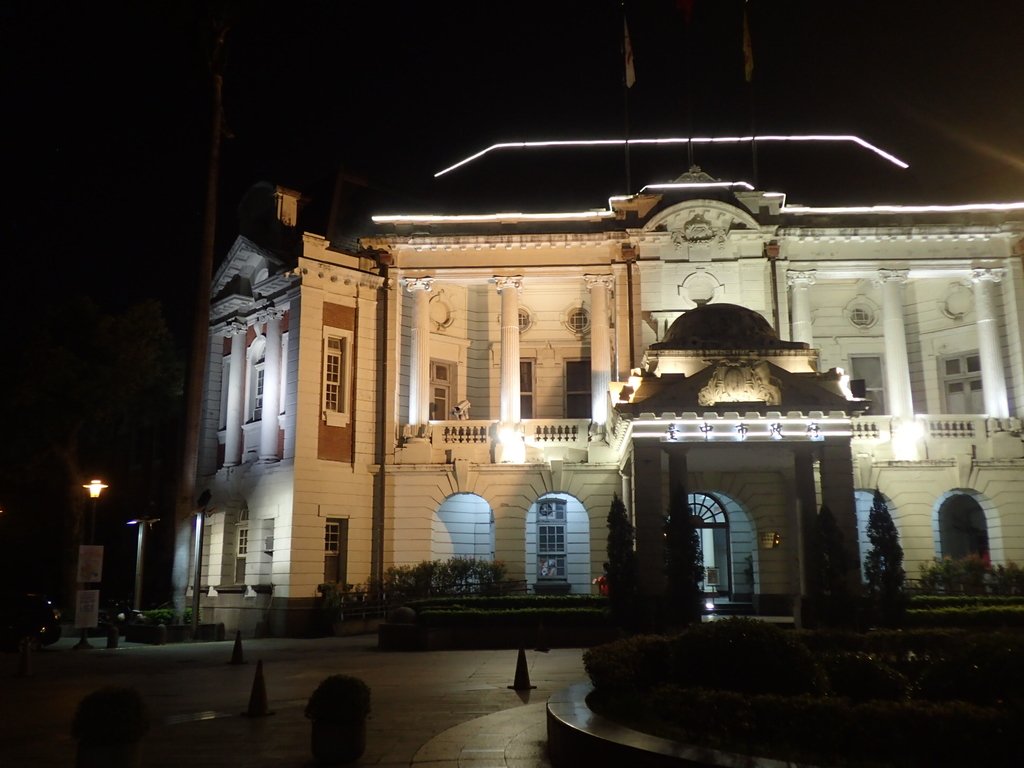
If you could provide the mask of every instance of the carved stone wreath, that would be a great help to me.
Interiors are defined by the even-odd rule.
[[[763,402],[768,405],[777,405],[781,403],[781,391],[780,382],[772,376],[769,365],[762,361],[722,361],[716,368],[711,378],[698,394],[698,403],[702,406],[711,406],[725,402]]]
[[[679,250],[689,247],[709,247],[715,245],[722,248],[726,240],[727,232],[724,228],[714,227],[708,219],[700,213],[695,213],[691,218],[687,220],[681,229],[675,229],[670,232],[673,245]]]

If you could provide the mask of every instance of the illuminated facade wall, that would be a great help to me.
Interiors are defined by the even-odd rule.
[[[684,474],[688,490],[717,498],[752,564],[728,562],[729,599],[798,596],[804,588],[799,565],[800,511],[830,500],[849,509],[849,539],[863,538],[864,495],[878,487],[886,497],[901,535],[911,578],[920,563],[966,546],[942,538],[951,514],[983,526],[983,547],[994,562],[1024,561],[1024,451],[1019,430],[1024,388],[1021,252],[1024,211],[859,212],[788,210],[778,197],[695,188],[615,199],[607,212],[583,212],[554,220],[511,214],[504,219],[368,221],[360,255],[341,253],[318,236],[305,235],[301,255],[285,266],[240,239],[216,279],[200,487],[211,487],[214,503],[204,569],[216,594],[203,599],[229,625],[279,632],[303,631],[323,580],[363,584],[387,567],[491,548],[512,576],[536,589],[588,591],[605,558],[605,520],[614,494],[621,495],[653,541],[668,494],[649,486],[667,472],[641,473],[634,423],[592,395],[626,381],[678,316],[705,303],[732,303],[760,312],[782,339],[808,341],[820,372],[839,367],[864,381],[873,410],[852,402],[843,415],[847,437],[810,452],[794,446],[794,459],[775,470],[754,471],[759,446],[730,460],[728,452],[695,454]],[[254,415],[259,359],[247,354],[257,340],[266,382],[270,336],[279,333],[277,441]],[[561,498],[567,502],[566,520],[538,520],[540,506]],[[695,376],[706,363],[676,361],[680,373]],[[662,431],[682,412],[651,414]],[[243,567],[237,545],[244,529],[247,545]],[[281,314],[278,331],[268,327],[271,309]],[[804,426],[815,418],[810,410],[793,416]],[[778,542],[759,546],[765,533],[779,533]]]

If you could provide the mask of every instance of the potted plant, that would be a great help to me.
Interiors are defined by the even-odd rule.
[[[361,679],[347,675],[335,674],[324,679],[312,694],[305,708],[305,716],[312,720],[312,753],[317,763],[324,765],[336,765],[351,762],[359,758],[365,749],[366,731],[366,718],[370,710],[370,689]]]
[[[141,740],[149,728],[149,719],[145,703],[136,689],[124,687],[105,687],[86,695],[78,704],[72,726],[72,734],[78,741],[76,767],[83,768],[135,768],[141,765]]]

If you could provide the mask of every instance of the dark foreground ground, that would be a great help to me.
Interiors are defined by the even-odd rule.
[[[0,654],[0,767],[73,766],[76,744],[69,732],[76,704],[88,692],[105,685],[134,685],[149,705],[152,727],[144,742],[143,765],[151,767],[243,766],[247,768],[313,766],[309,748],[310,726],[302,711],[309,695],[325,675],[341,672],[362,677],[373,690],[365,755],[354,765],[415,766],[422,768],[534,768],[550,765],[546,757],[545,703],[552,692],[585,679],[580,649],[555,649],[546,654],[527,649],[525,654],[532,692],[512,691],[519,653],[510,650],[387,653],[376,650],[376,635],[344,638],[243,640],[244,665],[231,665],[233,641],[152,646],[122,643],[118,649],[107,650],[102,639],[93,639],[96,650],[73,651],[74,637],[31,655],[31,675],[21,676],[19,654]],[[262,660],[267,708],[275,714],[254,718],[241,716],[249,707],[258,660]]]

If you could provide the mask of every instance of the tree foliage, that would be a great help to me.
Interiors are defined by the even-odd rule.
[[[814,620],[827,626],[851,625],[855,620],[855,608],[849,582],[851,561],[847,554],[844,539],[833,514],[827,505],[823,505],[814,519],[814,529],[810,532],[814,548],[812,552],[813,578],[809,580],[813,585]]]
[[[15,470],[5,461],[13,496],[23,496],[27,508],[55,507],[64,512],[56,522],[62,533],[65,600],[72,589],[78,544],[82,542],[86,496],[81,487],[95,472],[109,481],[112,466],[127,465],[139,432],[173,417],[181,391],[181,366],[159,302],[149,301],[137,304],[116,315],[102,312],[89,298],[77,298],[42,312],[23,337],[24,342],[5,382],[4,419],[10,434],[6,450]]]
[[[685,625],[701,620],[700,584],[704,574],[703,561],[698,534],[694,525],[685,489],[678,485],[671,497],[669,513],[665,521],[665,555],[666,577],[670,617]]]
[[[869,595],[876,620],[889,626],[898,624],[905,606],[903,557],[904,553],[899,541],[899,535],[885,501],[880,491],[876,489],[869,515],[867,533],[871,547],[865,558],[864,568]]]
[[[624,625],[631,623],[637,590],[636,555],[634,548],[634,528],[629,519],[626,507],[621,499],[616,494],[612,501],[608,517],[607,560],[605,567],[611,609],[613,617],[617,623]]]

